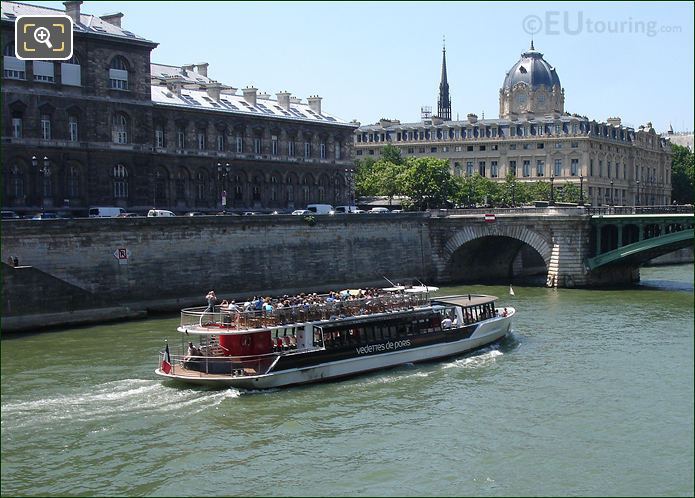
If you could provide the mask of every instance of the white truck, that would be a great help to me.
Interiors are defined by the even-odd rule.
[[[309,204],[306,209],[311,212],[317,214],[321,215],[323,214],[327,214],[331,215],[335,213],[332,205],[326,204]]]
[[[89,207],[89,218],[108,217],[117,217],[127,211],[123,208],[119,207]]]

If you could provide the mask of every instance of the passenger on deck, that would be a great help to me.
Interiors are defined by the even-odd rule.
[[[448,316],[442,320],[441,325],[442,329],[450,329],[452,326],[452,320]]]
[[[206,298],[208,305],[205,311],[206,312],[210,312],[214,311],[214,305],[215,305],[217,301],[217,297],[215,294],[214,290],[210,290],[206,296]]]
[[[202,354],[200,350],[200,349],[195,346],[194,346],[192,342],[189,342],[188,347],[187,354],[185,358],[184,359],[185,361],[189,361],[193,358],[191,357],[201,356]]]

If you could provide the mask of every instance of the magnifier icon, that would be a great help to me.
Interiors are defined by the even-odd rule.
[[[43,27],[38,27],[34,32],[34,38],[37,43],[41,43],[45,44],[50,49],[52,49],[52,44],[50,41],[50,32],[47,28]]]

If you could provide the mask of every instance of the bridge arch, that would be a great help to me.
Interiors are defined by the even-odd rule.
[[[544,282],[551,261],[552,247],[544,237],[525,226],[500,224],[490,225],[470,226],[456,231],[448,240],[444,246],[446,264],[444,280],[455,282],[473,281],[478,282],[509,282],[512,277],[531,277],[537,274]]]

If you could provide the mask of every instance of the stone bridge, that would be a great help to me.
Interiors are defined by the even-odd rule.
[[[433,272],[438,283],[467,282],[504,282],[533,281],[559,287],[585,287],[628,284],[639,280],[639,265],[653,258],[693,244],[693,207],[655,207],[606,208],[541,208],[482,210],[447,210],[435,211],[430,224]]]

